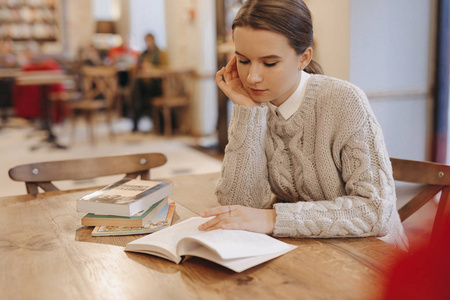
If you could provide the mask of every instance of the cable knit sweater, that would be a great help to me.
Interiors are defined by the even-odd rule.
[[[345,81],[321,75],[314,75],[309,79],[304,98],[298,110],[287,120],[278,119],[266,105],[252,108],[234,105],[229,128],[229,142],[226,148],[221,177],[216,188],[219,203],[223,205],[238,204],[258,208],[266,208],[270,203],[272,190],[279,200],[273,206],[277,214],[273,236],[329,238],[336,237],[358,237],[375,236],[404,250],[409,246],[396,209],[396,197],[392,169],[380,126],[377,122],[365,95],[360,89]]]

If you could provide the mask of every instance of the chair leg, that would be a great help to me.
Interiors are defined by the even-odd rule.
[[[38,189],[38,185],[36,183],[32,182],[25,182],[28,195],[29,194],[37,194],[39,192]]]
[[[432,243],[440,236],[440,232],[446,227],[450,226],[450,186],[447,186],[442,190],[434,223],[431,238]]]
[[[70,137],[70,143],[73,145],[75,141],[75,137],[76,121],[76,117],[74,112],[72,111],[69,118],[70,118],[71,127],[70,132],[71,130]]]
[[[159,123],[160,125],[159,111],[159,107],[153,107],[153,131],[157,134],[159,134],[160,128]]]
[[[94,114],[91,112],[87,112],[86,116],[87,118],[88,136],[89,134],[91,144],[94,145],[96,142],[94,131],[96,121],[95,118]]]
[[[171,111],[170,107],[164,106],[163,108],[164,126],[164,135],[168,136],[172,135],[172,128],[171,115]]]
[[[180,119],[182,123],[180,124],[180,128],[182,133],[185,134],[189,133],[189,132],[191,128],[190,118],[189,117],[190,111],[189,107],[182,107],[181,110],[181,115]]]
[[[112,113],[114,112],[110,111],[107,111],[106,114],[107,121],[109,133],[109,136],[112,140],[114,137],[114,133],[112,121]]]

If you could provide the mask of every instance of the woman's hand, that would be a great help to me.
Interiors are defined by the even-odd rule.
[[[232,205],[228,206],[220,206],[205,211],[201,213],[201,217],[209,217],[214,216],[216,217],[199,226],[199,230],[229,229],[237,230],[238,229],[267,234],[272,234],[275,226],[276,214],[274,209],[259,209],[237,205]]]
[[[216,83],[219,87],[232,102],[236,104],[244,106],[253,107],[258,105],[252,100],[247,92],[244,87],[240,78],[239,77],[236,64],[237,60],[236,55],[234,55],[227,65],[221,69],[216,73]]]

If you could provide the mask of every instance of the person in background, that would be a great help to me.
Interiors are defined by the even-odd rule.
[[[133,49],[129,47],[129,38],[122,38],[122,42],[119,46],[111,48],[108,52],[108,60],[109,64],[114,66],[119,71],[125,71],[135,66],[139,57],[139,53]]]
[[[162,94],[161,79],[142,78],[138,78],[135,82],[132,95],[133,109],[133,132],[137,132],[140,118],[145,114],[152,115],[152,108],[150,100],[153,97],[157,97]],[[159,67],[161,63],[160,56],[160,51],[155,41],[153,34],[149,33],[145,36],[146,49],[140,54],[138,61],[138,70],[144,70]]]
[[[228,229],[239,229],[274,235],[278,237],[311,238],[362,237],[375,236],[404,250],[408,249],[408,242],[396,208],[396,198],[392,169],[381,129],[363,91],[349,82],[323,75],[320,66],[312,60],[313,26],[310,10],[302,0],[246,0],[237,14],[232,24],[235,54],[228,64],[216,73],[216,83],[234,104],[228,131],[229,142],[226,147],[221,176],[216,188],[216,195],[221,206],[206,210],[201,213],[201,217],[214,217],[200,225],[199,230]],[[271,202],[271,193],[276,195],[275,204]]]
[[[146,48],[140,55],[138,61],[138,68],[143,69],[151,68],[159,66],[161,62],[160,59],[160,51],[157,45],[156,44],[154,35],[150,33],[146,34],[145,39]]]
[[[129,46],[129,39],[126,37],[122,37],[122,43],[117,47],[113,47],[108,51],[107,60],[108,64],[114,66],[117,72],[118,82],[118,86],[119,90],[126,90],[131,89],[132,81],[132,74],[136,66],[140,54]],[[129,104],[125,100],[122,104],[122,115],[127,115],[130,103]]]

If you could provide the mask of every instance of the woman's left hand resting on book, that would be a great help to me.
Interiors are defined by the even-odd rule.
[[[200,214],[203,218],[215,216],[216,217],[199,226],[199,229],[204,231],[209,230],[221,229],[232,230],[245,230],[259,233],[272,234],[275,226],[276,214],[274,209],[259,209],[237,205],[231,205],[229,206],[219,206],[205,211]]]

